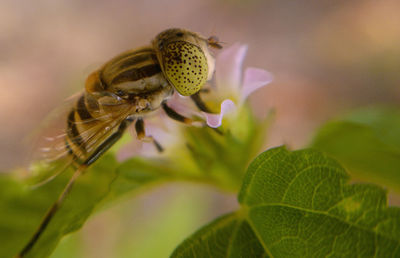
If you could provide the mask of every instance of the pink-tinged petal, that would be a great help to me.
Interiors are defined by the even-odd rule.
[[[251,94],[255,91],[264,86],[270,83],[273,79],[273,75],[265,70],[257,68],[247,68],[245,72],[241,93],[240,97],[242,102]]]
[[[160,116],[146,120],[145,121],[146,135],[154,137],[158,141],[165,151],[161,153],[156,149],[155,145],[151,142],[141,140],[137,139],[137,134],[133,126],[129,127],[129,130],[131,134],[133,139],[128,143],[120,148],[117,154],[117,161],[123,161],[134,156],[149,157],[156,157],[166,153],[170,150],[172,146],[179,144],[181,141],[179,137],[178,128],[178,123],[165,116],[161,113]]]
[[[198,114],[197,108],[192,100],[186,96],[181,96],[179,93],[175,92],[172,97],[168,99],[167,105],[178,113],[185,116],[190,117]]]
[[[133,140],[126,144],[120,147],[116,154],[116,157],[119,162],[121,162],[130,158],[140,155],[143,151],[143,143],[135,139],[133,139]]]
[[[228,99],[225,99],[221,104],[221,110],[220,114],[212,114],[203,112],[203,113],[206,117],[207,123],[207,125],[213,128],[217,128],[218,127],[222,124],[222,120],[224,116],[225,115],[235,110],[236,108],[236,106],[232,100]]]
[[[235,44],[224,50],[217,56],[216,63],[216,83],[218,90],[227,91],[225,90],[239,92],[241,81],[242,72],[241,71],[242,64],[246,54],[247,49],[246,45]]]
[[[146,127],[146,135],[154,137],[165,149],[169,148],[174,145],[180,142],[179,127],[181,126],[178,122],[173,120],[163,113],[161,116],[148,119],[145,123]]]

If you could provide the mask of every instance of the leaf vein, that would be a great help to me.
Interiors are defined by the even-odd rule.
[[[362,225],[356,224],[355,223],[343,220],[343,218],[338,217],[326,212],[322,211],[311,210],[306,208],[294,206],[288,204],[278,203],[271,203],[267,204],[261,204],[250,207],[250,209],[263,207],[274,206],[278,206],[295,209],[310,213],[328,216],[328,217],[339,220],[340,221],[344,223],[364,231],[370,232],[372,230],[371,229],[363,227]],[[386,235],[382,234],[382,232],[378,232],[374,231],[376,235],[380,235],[382,237],[400,244],[400,240],[391,237]]]

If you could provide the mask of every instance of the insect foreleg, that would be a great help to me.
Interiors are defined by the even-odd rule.
[[[200,93],[201,91],[198,92],[190,96],[191,98],[194,102],[197,107],[198,108],[202,111],[208,113],[213,113],[207,106],[202,99],[201,100]],[[221,135],[224,133],[217,128],[212,128],[214,131]]]
[[[191,125],[194,121],[195,120],[186,117],[178,113],[174,110],[174,109],[170,108],[165,102],[161,104],[163,109],[170,118],[183,123]],[[211,128],[219,134],[224,134],[217,128]],[[207,126],[206,122],[204,120],[203,122],[203,126]]]
[[[168,116],[169,117],[174,120],[185,123],[186,124],[190,125],[194,122],[193,119],[189,118],[186,117],[178,113],[173,109],[170,107],[164,102],[162,103],[162,107],[165,112]]]
[[[193,101],[199,110],[200,110],[207,113],[213,113],[207,106],[201,98],[199,92],[196,93],[190,96]]]
[[[144,122],[142,118],[138,118],[135,124],[135,128],[137,135],[138,139],[144,141],[152,142],[155,146],[158,151],[161,152],[163,151],[163,147],[151,136],[146,136],[144,124]]]

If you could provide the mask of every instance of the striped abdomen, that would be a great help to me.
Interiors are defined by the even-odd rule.
[[[83,94],[76,103],[73,109],[69,112],[67,120],[67,130],[65,142],[68,151],[78,163],[83,163],[87,157],[91,155],[101,143],[105,141],[110,134],[114,131],[121,119],[113,119],[110,114],[104,113],[95,98],[89,94]]]

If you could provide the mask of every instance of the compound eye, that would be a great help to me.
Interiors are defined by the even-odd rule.
[[[170,43],[163,52],[163,59],[164,73],[168,80],[181,95],[188,96],[194,94],[200,90],[207,80],[208,74],[208,65],[206,57],[201,49],[193,44],[181,41]]]

